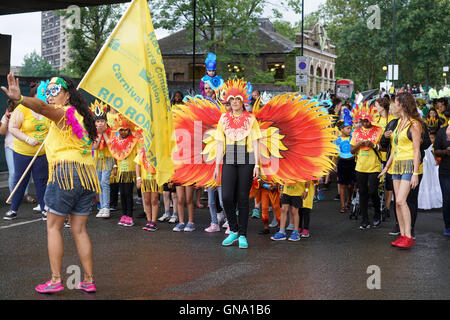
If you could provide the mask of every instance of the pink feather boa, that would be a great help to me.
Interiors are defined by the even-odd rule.
[[[66,117],[67,121],[66,123],[70,125],[72,127],[73,133],[73,134],[77,136],[78,139],[82,139],[84,135],[84,130],[76,118],[74,114],[75,110],[75,107],[70,107],[66,112]]]

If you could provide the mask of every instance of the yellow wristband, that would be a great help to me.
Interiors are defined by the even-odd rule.
[[[14,103],[18,104],[22,103],[24,99],[23,95],[22,94],[19,100],[15,100]]]
[[[137,177],[136,180],[141,180],[141,177]]]
[[[418,176],[420,174],[416,172],[413,173],[414,176]]]
[[[309,192],[309,189],[307,188],[306,187],[305,192]]]

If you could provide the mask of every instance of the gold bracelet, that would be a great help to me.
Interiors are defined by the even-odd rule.
[[[256,163],[255,168],[259,168],[261,167],[257,164]]]
[[[23,95],[22,94],[19,100],[14,100],[14,103],[18,104],[22,103],[24,99]]]
[[[141,177],[137,177],[136,180],[141,180]]]
[[[420,174],[416,172],[413,173],[414,176],[418,176]]]

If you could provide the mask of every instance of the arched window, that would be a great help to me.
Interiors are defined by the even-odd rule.
[[[328,73],[326,68],[324,71],[324,78],[327,79],[328,77]]]
[[[312,64],[311,63],[310,70],[310,75],[314,75],[314,68]]]
[[[317,67],[316,72],[316,76],[321,77],[322,77],[322,72],[321,67]]]
[[[333,70],[330,70],[330,76],[329,74],[330,79],[333,79]]]

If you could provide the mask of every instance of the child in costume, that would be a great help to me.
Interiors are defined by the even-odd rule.
[[[210,54],[209,52],[205,61],[206,73],[208,73],[204,76],[203,76],[200,82],[200,86],[201,96],[206,97],[205,89],[204,86],[207,82],[211,89],[215,91],[220,89],[219,88],[224,84],[224,79],[220,76],[216,74],[216,56],[215,54],[210,52]]]
[[[287,184],[283,186],[281,201],[282,209],[281,207],[280,226],[279,231],[274,234],[275,235],[270,238],[275,241],[285,240],[287,239],[286,228],[287,215],[289,210],[292,212],[291,217],[291,222],[294,226],[294,229],[291,234],[288,240],[293,242],[299,241],[301,237],[299,231],[299,209],[302,204],[302,198],[306,190],[304,182],[297,182],[295,185]]]
[[[302,238],[310,238],[310,214],[313,207],[313,201],[315,194],[315,184],[312,180],[307,182],[302,182],[301,186],[303,191],[302,198],[302,206],[299,210],[299,227],[298,231]]]
[[[155,177],[156,171],[152,164],[147,159],[144,147],[143,146],[139,148],[138,153],[134,160],[136,164],[136,185],[138,189],[141,189],[144,209],[147,219],[147,224],[143,228],[143,230],[150,231],[157,231],[156,220],[158,215],[159,205],[159,196],[163,190],[156,182]]]
[[[427,118],[426,117],[425,122],[431,134],[431,133],[436,134],[440,127],[444,124],[445,120],[441,117],[439,116],[437,111],[435,108],[431,108],[429,111]]]
[[[269,204],[271,204],[274,212],[274,215],[279,225],[280,221],[281,214],[280,199],[280,188],[279,184],[269,182],[266,177],[262,177],[262,178],[255,180],[252,186],[252,190],[250,194],[250,198],[259,191],[259,203],[261,203],[262,211],[261,210],[262,216],[261,218],[264,226],[264,228],[259,234],[270,234],[269,225]]]
[[[337,138],[335,143],[339,148],[339,156],[337,164],[337,182],[340,187],[339,189],[339,193],[341,205],[340,213],[344,213],[350,209],[352,193],[356,178],[355,168],[356,164],[354,156],[350,151],[351,147],[350,142],[352,138],[351,135],[353,122],[348,108],[343,110],[344,120],[338,121],[337,125],[341,133],[341,135]]]
[[[96,164],[97,174],[99,179],[101,190],[101,194],[99,195],[100,201],[100,209],[96,217],[99,218],[110,218],[110,178],[114,163],[114,159],[109,151],[107,144],[111,136],[111,129],[108,125],[107,120],[107,105],[97,100],[91,105],[91,112],[94,118],[98,134],[96,140],[93,144],[94,156],[94,160]]]
[[[111,174],[110,177],[110,205],[109,207],[110,211],[116,211],[118,206],[119,184],[117,178]],[[107,112],[107,124],[109,128],[113,128],[116,120],[119,117],[120,113],[118,112],[113,108],[109,106],[108,105]],[[112,134],[117,135],[118,135],[118,132],[113,132],[112,130]]]
[[[120,114],[118,118],[115,122],[114,129],[119,132],[119,136],[115,136],[108,141],[107,144],[111,153],[115,160],[115,163],[113,167],[113,176],[117,177],[119,185],[123,214],[118,224],[124,226],[129,227],[134,225],[133,216],[133,191],[136,175],[136,167],[134,161],[142,137],[140,131],[135,131],[135,126],[123,116]]]
[[[381,171],[381,158],[378,152],[380,148],[379,143],[383,130],[381,127],[372,125],[373,118],[375,111],[373,106],[369,107],[366,105],[361,106],[355,105],[352,111],[354,120],[361,123],[361,127],[354,131],[351,141],[351,153],[357,155],[357,162],[355,166],[357,182],[359,190],[360,207],[363,220],[360,226],[361,230],[370,228],[370,224],[368,214],[368,202],[370,196],[375,210],[373,226],[378,227],[381,223],[380,199],[378,193],[379,180],[378,176]]]

